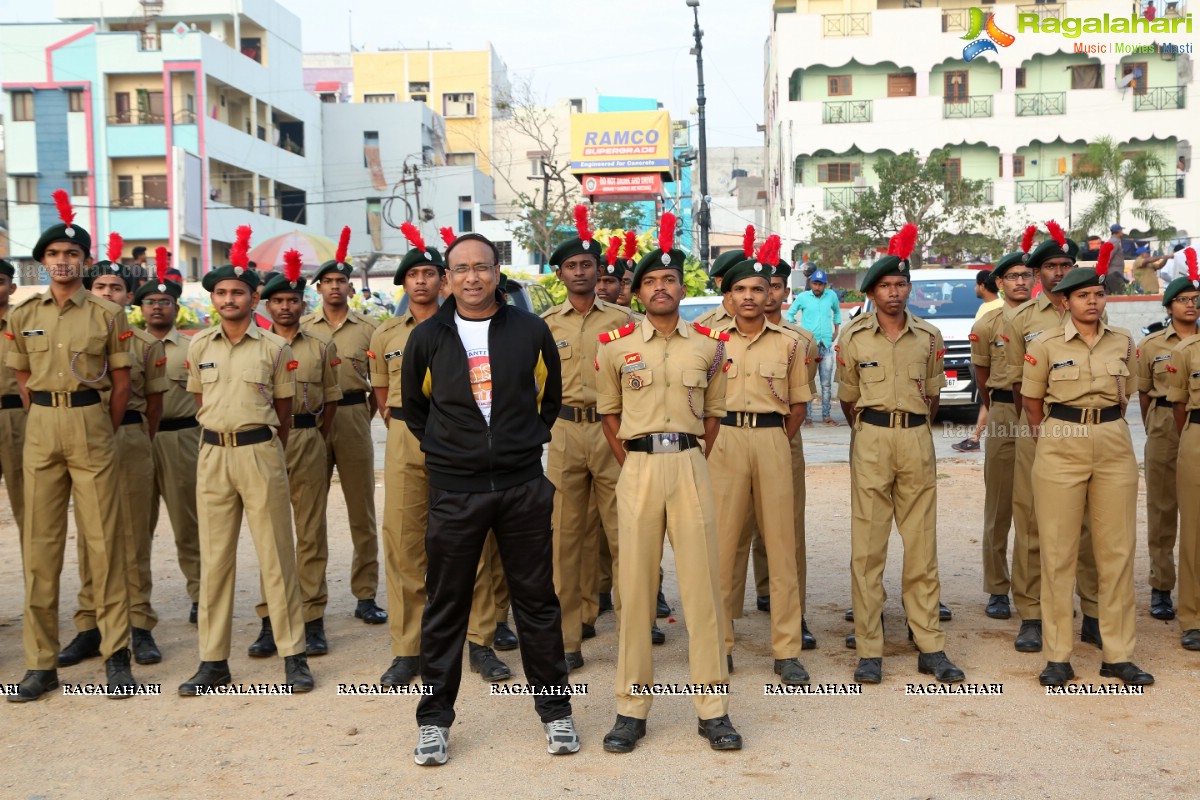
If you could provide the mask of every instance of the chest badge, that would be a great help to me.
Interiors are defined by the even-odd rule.
[[[636,391],[641,389],[644,385],[642,380],[635,374],[631,377],[629,381],[629,388]]]

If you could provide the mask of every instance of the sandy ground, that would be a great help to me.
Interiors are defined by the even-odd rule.
[[[691,699],[669,696],[656,700],[647,737],[631,756],[605,754],[599,742],[614,720],[613,679],[616,654],[613,616],[601,617],[598,637],[585,644],[586,667],[572,677],[589,684],[590,694],[574,702],[584,750],[573,757],[549,757],[529,699],[489,696],[487,686],[466,670],[447,767],[417,768],[410,759],[415,736],[414,696],[338,697],[338,682],[374,682],[391,661],[386,626],[368,627],[353,619],[348,580],[350,545],[340,491],[331,496],[330,605],[326,619],[332,653],[311,661],[319,685],[313,694],[290,697],[179,698],[174,691],[198,664],[196,629],[185,621],[188,605],[164,514],[154,556],[162,665],[134,668],[140,682],[162,684],[162,696],[123,700],[55,695],[29,705],[2,704],[0,796],[16,798],[120,797],[124,798],[259,797],[348,798],[395,796],[648,797],[1084,797],[1131,794],[1158,797],[1196,797],[1198,749],[1196,741],[1200,655],[1179,649],[1177,624],[1154,621],[1147,613],[1144,509],[1140,509],[1137,578],[1139,663],[1159,678],[1144,696],[1047,697],[1036,680],[1043,656],[1019,654],[1010,646],[1019,622],[986,619],[981,585],[978,512],[983,494],[981,457],[954,457],[939,461],[940,548],[943,596],[956,614],[947,627],[947,651],[974,683],[1003,684],[1000,697],[906,696],[905,683],[918,681],[915,651],[905,639],[899,588],[900,541],[895,536],[887,572],[885,683],[855,696],[764,697],[764,683],[773,683],[766,615],[750,609],[738,628],[737,670],[732,677],[732,718],[747,742],[740,753],[713,753],[696,733]],[[819,464],[809,470],[809,621],[820,645],[803,659],[816,682],[849,683],[856,656],[843,646],[849,591],[848,471],[845,464]],[[282,660],[249,660],[244,651],[257,633],[255,557],[247,534],[241,540],[232,668],[236,682],[280,682]],[[15,681],[22,675],[21,582],[11,511],[0,504],[0,535],[11,553],[0,567],[0,680]],[[659,681],[686,681],[686,630],[678,614],[666,626],[669,642],[655,651]],[[74,632],[71,619],[78,582],[72,524],[60,617],[64,644]],[[1078,644],[1073,663],[1082,683],[1098,683],[1099,651]],[[103,667],[98,658],[59,672],[64,681],[103,682]],[[678,601],[673,565],[667,557],[667,597]],[[517,652],[507,659],[522,680]]]

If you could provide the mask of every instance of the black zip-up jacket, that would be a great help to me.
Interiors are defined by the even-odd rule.
[[[496,293],[500,305],[489,326],[488,336],[492,383],[491,424],[486,421],[475,400],[469,380],[467,355],[455,322],[456,300],[450,297],[434,315],[414,329],[408,341],[402,364],[402,394],[405,420],[425,454],[430,486],[446,491],[481,492],[504,490],[542,475],[542,454],[562,403],[561,366],[555,342],[546,324],[538,317],[506,303]]]

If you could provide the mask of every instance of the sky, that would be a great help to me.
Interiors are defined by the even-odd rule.
[[[607,0],[603,3],[574,0],[438,0],[429,3],[414,0],[281,0],[283,5],[301,18],[304,51],[347,52],[351,40],[356,49],[448,47],[456,49],[480,49],[490,42],[507,66],[512,82],[528,81],[536,95],[550,103],[565,97],[584,97],[593,111],[597,94],[656,98],[677,120],[690,116],[696,103],[696,63],[689,51],[693,44],[693,15],[685,0]],[[709,146],[762,146],[763,138],[755,127],[763,122],[763,54],[770,21],[771,0],[701,0],[700,21],[703,30],[707,137]],[[51,0],[0,0],[0,22],[53,21]]]

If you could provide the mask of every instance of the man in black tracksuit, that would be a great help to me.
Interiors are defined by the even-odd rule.
[[[429,479],[427,596],[421,635],[421,679],[433,693],[422,697],[416,711],[421,733],[414,757],[419,765],[437,765],[447,761],[447,739],[461,678],[463,649],[478,562],[488,530],[494,531],[522,640],[521,653],[528,684],[558,692],[568,684],[559,606],[553,585],[551,516],[554,488],[544,475],[541,458],[561,404],[560,362],[553,336],[542,319],[505,303],[497,289],[500,276],[495,247],[479,234],[465,234],[448,247],[445,257],[452,295],[434,316],[414,328],[401,366],[404,419],[424,451]],[[550,754],[568,754],[580,749],[567,694],[543,694],[535,697],[535,707],[543,723]]]

